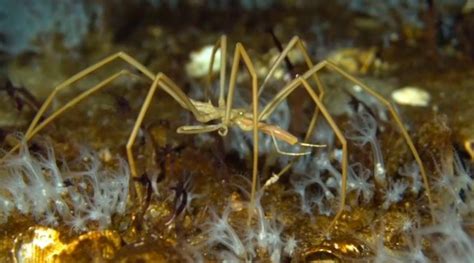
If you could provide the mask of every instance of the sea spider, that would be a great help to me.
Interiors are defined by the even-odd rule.
[[[219,98],[217,107],[211,101],[205,102],[197,101],[190,98],[168,77],[163,73],[154,74],[132,57],[122,51],[109,56],[76,74],[54,88],[37,113],[26,132],[23,140],[28,141],[56,118],[67,110],[121,76],[139,76],[127,70],[122,70],[110,76],[98,84],[76,96],[42,121],[43,115],[50,105],[53,99],[59,92],[113,61],[122,60],[140,72],[152,82],[134,125],[126,146],[126,151],[132,177],[138,177],[135,161],[132,148],[145,115],[150,106],[154,94],[159,86],[185,109],[191,112],[202,125],[184,126],[177,128],[178,133],[189,134],[211,132],[216,131],[222,136],[226,136],[230,126],[236,126],[245,131],[253,131],[253,162],[251,199],[249,209],[249,221],[253,213],[257,183],[258,165],[258,130],[273,137],[278,153],[297,156],[307,154],[308,152],[289,153],[280,151],[276,143],[277,139],[292,145],[299,145],[305,147],[322,147],[307,142],[315,128],[319,112],[323,115],[338,139],[342,148],[342,173],[341,192],[339,209],[329,226],[329,230],[343,213],[346,202],[346,189],[348,169],[348,156],[347,141],[344,135],[326,108],[322,101],[325,89],[317,74],[320,70],[327,68],[339,74],[346,79],[362,88],[365,92],[374,97],[388,109],[416,161],[419,166],[428,199],[432,210],[432,200],[427,176],[419,154],[391,103],[371,88],[329,61],[322,61],[314,66],[303,43],[298,36],[294,36],[272,65],[261,86],[258,86],[257,74],[244,46],[240,43],[236,43],[226,100],[224,99],[226,80],[226,59],[227,37],[223,35],[215,45],[211,57],[210,70],[212,68],[216,52],[220,49],[221,53]],[[304,88],[316,106],[304,140],[300,141],[297,137],[277,126],[265,122],[278,106],[282,102],[294,91],[300,87]],[[284,87],[264,106],[263,110],[259,110],[258,99],[265,86],[283,60],[288,56],[289,52],[295,48],[299,49],[304,57],[308,70],[291,81]],[[251,110],[232,108],[238,70],[241,60],[247,69],[251,80]],[[290,169],[293,163],[289,163],[280,173],[273,175],[265,184],[265,188],[276,182],[281,175]],[[309,82],[308,78],[313,78],[317,86],[318,95]],[[19,144],[9,152],[13,152],[19,148]],[[211,121],[217,121],[218,123],[206,124]]]

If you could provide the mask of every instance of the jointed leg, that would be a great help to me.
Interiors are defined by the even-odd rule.
[[[305,47],[303,43],[299,38],[300,37],[294,36],[290,41],[287,46],[282,52],[270,69],[263,83],[260,88],[259,95],[263,90],[267,81],[268,81],[275,71],[278,65],[280,64],[293,48],[298,47],[302,53],[304,57],[306,63],[309,69],[313,68],[313,64]],[[303,144],[308,142],[314,132],[319,114],[319,108],[316,106],[309,125],[304,139]],[[259,118],[259,121],[264,120],[273,113],[273,112],[282,100],[276,96],[267,106]],[[319,98],[321,102],[325,94],[325,89],[323,84],[320,80],[315,71],[312,76],[316,84],[319,91]],[[275,182],[285,173],[290,169],[293,164],[299,157],[291,160],[279,173],[275,174],[271,177],[271,181]],[[284,91],[282,91],[283,97],[287,96]],[[271,185],[266,183],[264,187]],[[270,180],[266,182],[270,182]]]
[[[276,140],[275,136],[273,132],[271,134],[272,140],[276,149],[279,154],[291,156],[301,156],[311,154],[311,152],[310,151],[304,152],[288,152],[280,150],[279,145],[278,147],[277,138]],[[313,146],[312,144],[311,146]]]
[[[187,100],[189,103],[189,100],[184,94],[180,88],[165,75],[163,73],[159,73],[154,80],[149,90],[143,103],[138,116],[135,122],[128,140],[126,146],[127,158],[129,163],[132,179],[138,177],[138,174],[135,161],[133,154],[132,148],[135,142],[140,127],[151,104],[154,95],[158,87],[160,87],[164,90],[170,95],[182,106],[187,109],[188,105],[183,102]],[[142,197],[141,191],[137,186],[136,190],[139,200],[143,200],[143,195]],[[191,103],[191,111],[195,111],[196,113],[200,114]]]
[[[44,113],[48,108],[56,94],[65,88],[89,75],[104,66],[118,59],[120,59],[124,61],[128,64],[142,73],[148,78],[152,81],[154,78],[154,74],[148,70],[148,69],[133,58],[127,54],[123,52],[118,52],[118,53],[111,55],[81,71],[60,84],[54,88],[52,92],[47,98],[37,113],[26,132],[24,136],[29,136],[29,135],[35,127]]]
[[[313,63],[306,48],[304,44],[298,36],[294,36],[290,41],[286,47],[282,52],[277,59],[273,64],[259,89],[259,97],[262,92],[264,88],[266,83],[271,77],[274,73],[276,69],[288,55],[290,51],[297,47],[303,55],[309,70],[314,67]],[[304,142],[306,143],[311,136],[316,124],[318,115],[318,108],[316,107],[310,122],[309,126],[308,131],[305,136]],[[316,84],[319,91],[319,98],[322,102],[325,92],[325,89],[323,84],[316,73],[317,72],[313,72],[312,77]],[[265,116],[269,116],[274,109],[270,109],[270,113],[266,115],[262,114],[259,118],[259,121],[267,118]],[[274,105],[278,105],[278,103]]]
[[[155,75],[134,59],[125,53],[120,52],[106,58],[78,73],[69,79],[57,86],[48,97],[38,112],[27,131],[25,135],[27,136],[34,128],[39,120],[52,102],[52,100],[57,93],[63,89],[78,81],[107,64],[116,59],[120,58],[140,71],[152,81],[155,79]],[[182,107],[191,111],[195,115],[198,120],[204,118],[202,114],[198,111],[188,98],[171,79],[163,75],[163,82],[167,84],[164,90],[172,96]]]
[[[260,113],[258,120],[264,120],[268,118],[275,110],[281,102],[287,98],[293,91],[301,85],[301,80],[295,79],[282,89],[265,107]],[[325,109],[316,104],[315,110],[306,133],[304,141],[306,143],[310,139],[315,127],[319,111]],[[274,183],[284,174],[291,168],[295,160],[291,160],[279,173],[275,174],[265,183],[264,187],[267,187]],[[324,67],[324,64],[320,63],[312,67],[309,71],[312,71],[311,74],[306,74],[309,76],[314,75],[316,72]],[[321,94],[317,101],[322,101],[322,97],[324,94],[324,87],[316,82],[320,89]],[[288,50],[286,48],[284,52]],[[333,129],[335,128],[331,126]],[[280,59],[283,60],[283,58]]]
[[[260,86],[258,96],[260,96],[264,89],[266,84],[273,75],[277,68],[294,48],[298,48],[303,56],[308,69],[311,69],[314,65],[304,44],[298,36],[294,36],[285,48],[272,65],[264,80]],[[314,80],[316,83],[319,90],[319,94],[320,98],[324,95],[324,87],[322,83],[316,73],[312,74]]]
[[[226,35],[222,35],[221,37],[214,46],[212,51],[209,68],[208,73],[208,85],[206,88],[205,97],[209,99],[209,93],[208,91],[212,81],[212,71],[216,52],[220,45],[221,56],[220,65],[220,86],[218,104],[219,107],[225,107],[224,93],[226,76],[226,63],[227,53],[226,55],[227,49],[227,39]]]
[[[306,48],[304,44],[298,36],[293,37],[277,59],[273,64],[259,89],[259,96],[264,88],[266,83],[271,77],[274,73],[279,64],[287,57],[290,51],[297,47],[303,55],[306,63],[309,69],[314,68],[313,63]],[[305,136],[304,142],[307,142],[311,137],[317,122],[318,114],[318,107],[315,107],[315,109]],[[323,84],[320,80],[316,72],[313,72],[312,77],[316,84],[319,91],[319,98],[322,102],[325,92],[325,89]],[[269,113],[259,116],[259,121],[264,120],[274,111],[276,107],[280,103],[275,103],[269,107]],[[273,103],[269,103],[270,105]]]
[[[303,74],[299,79],[307,80],[310,77],[315,73],[326,67],[337,72],[350,81],[358,85],[368,93],[377,99],[387,107],[400,130],[414,157],[420,169],[430,206],[432,218],[434,214],[434,205],[432,201],[430,188],[424,166],[418,153],[409,135],[394,108],[393,105],[384,98],[373,89],[328,61],[322,61]],[[264,109],[259,116],[259,120],[262,119],[267,118],[280,102],[285,98],[297,87],[299,80],[295,80],[288,84],[286,88],[279,92],[271,102]],[[291,167],[287,165],[281,173],[286,171]],[[343,191],[345,191],[345,180],[343,180]],[[343,211],[339,211],[337,217],[341,215]],[[332,124],[329,125],[335,130]],[[318,106],[321,111],[323,108]],[[346,169],[343,165],[343,169]],[[345,193],[343,197],[345,198]]]
[[[116,79],[122,76],[127,75],[138,78],[141,77],[130,72],[126,70],[122,70],[112,75],[91,88],[83,92],[71,100],[60,108],[54,112],[39,124],[35,126],[30,126],[32,129],[24,135],[23,139],[26,143],[39,132],[52,122],[63,113],[94,93],[105,87]],[[21,145],[21,143],[19,143],[9,151],[7,155],[17,150]]]
[[[105,65],[118,58],[122,59],[140,71],[152,80],[157,80],[161,87],[177,101],[182,107],[191,111],[195,115],[198,120],[205,118],[195,107],[186,95],[177,86],[173,81],[163,74],[159,73],[155,79],[154,75],[138,62],[123,52],[119,52],[102,60],[80,72],[56,87],[41,107],[27,131],[24,137],[27,142],[30,139],[59,116],[67,110],[86,98],[98,91],[116,79],[123,75],[128,75],[136,77],[140,76],[133,74],[126,70],[124,70],[112,75],[106,79],[89,89],[83,92],[64,105],[39,124],[37,123],[43,114],[48,108],[56,94],[63,89],[80,80]],[[133,177],[137,176],[134,160],[129,151],[128,156],[130,164],[131,173]],[[13,148],[10,153],[16,150],[20,147],[20,143]],[[147,109],[150,104],[145,104],[141,109]]]
[[[315,109],[313,114],[309,125],[306,131],[305,137],[303,141],[303,142],[298,143],[303,146],[316,147],[322,147],[322,145],[316,145],[307,143],[312,136],[314,132],[319,112],[319,107],[315,105]],[[267,187],[274,183],[276,183],[282,175],[286,173],[298,159],[299,157],[300,156],[296,156],[296,158],[294,158],[279,172],[275,174],[273,174],[271,178],[267,180],[265,184],[264,183],[264,187]],[[319,96],[319,100],[322,101],[322,96],[325,94],[321,94],[321,96]]]
[[[355,84],[361,87],[365,91],[376,98],[379,101],[387,108],[395,121],[401,132],[415,159],[420,169],[421,176],[422,176],[425,189],[428,199],[430,207],[432,218],[434,221],[434,206],[431,195],[431,190],[429,184],[428,178],[423,164],[418,152],[411,138],[403,124],[393,105],[387,100],[373,89],[356,78],[352,76],[340,68],[328,61],[324,61],[324,64],[329,68],[337,72],[344,77]],[[307,77],[306,73],[303,78]]]
[[[89,67],[76,74],[70,78],[60,84],[54,88],[52,92],[47,98],[38,111],[29,126],[24,136],[27,140],[31,139],[33,130],[36,130],[35,134],[36,133],[43,128],[35,129],[37,124],[43,116],[43,115],[48,108],[56,94],[63,89],[80,80],[97,70],[115,60],[120,59],[124,61],[142,73],[147,77],[152,80],[154,76],[148,69],[127,54],[123,52],[119,52],[109,56]],[[9,151],[2,159],[8,155],[19,149],[20,144],[18,144]],[[100,86],[100,82],[99,84],[96,86]]]
[[[342,168],[341,189],[341,193],[340,202],[339,206],[338,211],[328,227],[329,231],[333,227],[339,218],[341,217],[345,207],[346,201],[346,196],[348,165],[348,158],[347,141],[343,134],[332,117],[327,110],[322,102],[319,98],[314,92],[312,88],[306,80],[300,77],[299,79],[312,98],[315,103],[330,126],[333,130],[340,142],[342,147]]]
[[[252,181],[251,198],[249,208],[249,214],[248,223],[249,225],[254,212],[256,190],[258,170],[258,147],[259,143],[258,134],[258,120],[257,122],[258,114],[258,105],[257,82],[257,75],[253,65],[245,49],[241,43],[237,43],[235,49],[232,66],[227,99],[226,106],[226,110],[223,123],[225,131],[221,132],[221,135],[225,135],[230,121],[230,114],[232,107],[235,88],[237,73],[241,59],[242,59],[251,77],[252,87],[252,97],[253,131],[253,160]]]
[[[137,177],[138,175],[136,168],[135,160],[133,156],[132,149],[134,143],[140,127],[147,112],[151,104],[152,99],[158,87],[162,88],[166,92],[172,97],[184,108],[189,110],[194,113],[198,120],[202,118],[200,113],[189,100],[181,89],[169,78],[163,73],[159,73],[154,80],[151,86],[143,103],[138,116],[133,127],[128,141],[126,147],[127,153],[127,157],[129,162],[131,173],[133,177]]]
[[[281,97],[275,97],[275,100],[283,100],[293,92],[296,88],[301,87],[305,88],[311,97],[313,101],[316,105],[316,108],[320,110],[323,116],[333,130],[341,144],[343,153],[342,156],[342,168],[341,197],[338,212],[337,212],[328,229],[331,229],[342,214],[345,206],[346,192],[347,177],[348,169],[348,161],[347,142],[343,134],[334,120],[327,110],[322,102],[308,82],[302,78],[297,78],[284,88],[280,93],[283,94]],[[289,170],[291,163],[279,173],[274,175],[265,183],[264,187],[267,187],[272,184],[276,182],[282,174]]]
[[[85,91],[70,101],[65,105],[56,111],[44,121],[37,125],[39,120],[48,108],[56,94],[60,91],[83,78],[107,64],[117,59],[121,59],[140,71],[152,81],[158,79],[162,84],[162,88],[176,100],[182,107],[191,111],[196,117],[199,120],[203,119],[204,117],[195,107],[184,93],[173,81],[163,74],[159,74],[156,79],[153,74],[137,61],[125,53],[119,52],[104,59],[76,74],[56,87],[43,104],[30,125],[24,137],[26,141],[30,140],[33,136],[43,129],[47,125],[68,109],[74,106],[81,101],[91,95],[122,75],[139,76],[126,71],[128,70],[123,70],[113,75],[91,88]],[[132,161],[131,166],[131,172],[133,176],[137,176],[133,160],[129,158]],[[10,150],[10,153],[17,150],[20,146],[20,143]]]
[[[298,87],[299,81],[295,79],[285,86],[285,88],[278,92],[275,96],[264,108],[260,113],[258,120],[258,121],[262,121],[268,119],[268,118],[282,101],[287,98],[289,94],[290,94]],[[306,79],[311,76],[318,71],[322,69],[325,65],[326,64],[322,62],[320,63],[319,63],[314,66],[303,75],[303,78]],[[304,77],[307,76],[309,77]]]

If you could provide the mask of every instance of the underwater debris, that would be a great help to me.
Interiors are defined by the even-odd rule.
[[[198,51],[192,52],[190,55],[190,61],[186,64],[185,68],[188,75],[195,78],[199,78],[207,75],[210,67],[210,59],[214,46],[211,45],[203,47]],[[214,63],[212,67],[211,72],[217,72],[220,68],[221,53],[219,49],[215,54]]]
[[[406,105],[424,107],[428,106],[430,101],[430,94],[426,91],[417,87],[409,86],[398,89],[392,92],[391,96],[393,100],[397,103],[401,105]]]

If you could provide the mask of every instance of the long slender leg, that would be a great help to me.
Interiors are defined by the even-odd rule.
[[[307,155],[312,153],[310,151],[304,152],[290,152],[282,151],[279,147],[277,141],[273,132],[271,132],[271,135],[273,143],[276,149],[277,153],[284,155],[291,156],[302,156]]]
[[[286,86],[266,105],[264,109],[260,112],[259,121],[267,119],[276,109],[280,103],[288,97],[296,88],[300,86],[300,80],[295,79]],[[304,142],[307,142],[311,137],[311,136],[314,131],[319,111],[321,109],[317,104],[305,136]],[[293,159],[290,163],[285,166],[281,171],[276,174],[273,174],[271,178],[265,183],[264,188],[269,186],[276,181],[291,168],[296,159]],[[324,64],[320,63],[312,67],[309,71],[314,71],[307,76],[313,75],[324,67]],[[320,89],[319,101],[322,101],[324,94],[324,89],[322,85],[318,84],[320,82],[316,82]]]
[[[326,67],[335,71],[353,83],[359,86],[386,106],[400,130],[405,141],[409,147],[411,152],[415,159],[420,169],[420,172],[422,176],[425,189],[428,199],[431,212],[432,221],[434,218],[434,205],[432,197],[428,179],[424,166],[417,150],[410,136],[404,126],[400,118],[396,112],[392,104],[382,96],[378,93],[374,89],[363,83],[359,80],[335,65],[330,62],[325,60],[319,63],[302,75],[302,79],[308,79],[311,75],[325,67]]]
[[[32,128],[29,133],[26,133],[23,138],[23,142],[19,143],[9,151],[7,155],[12,153],[20,147],[22,143],[27,142],[45,127],[70,108],[74,106],[83,100],[106,86],[118,78],[122,76],[127,75],[138,78],[141,77],[130,72],[126,70],[122,70],[112,75],[91,88],[83,92],[71,100],[53,113],[44,120],[39,124],[33,127]]]
[[[282,62],[284,58],[288,56],[289,52],[295,48],[298,48],[302,54],[309,69],[313,68],[313,63],[306,48],[304,44],[298,36],[293,37],[277,59],[273,64],[259,89],[259,97],[262,92],[264,88],[266,83],[273,75],[276,69]],[[303,142],[307,142],[311,137],[317,122],[318,114],[318,108],[316,106],[313,114]],[[323,84],[316,73],[315,71],[312,75],[313,79],[315,82],[319,91],[319,98],[322,102],[325,92],[325,88]],[[259,121],[265,120],[265,117],[261,118],[259,116]],[[275,104],[275,109],[277,105],[279,104]]]
[[[274,73],[277,67],[281,64],[284,59],[288,55],[291,50],[297,47],[303,55],[306,63],[309,69],[313,68],[313,63],[304,44],[298,36],[294,36],[290,41],[287,46],[273,64],[270,69],[264,81],[260,87],[259,91],[259,95],[261,94],[264,88],[266,83],[271,77]],[[316,106],[309,125],[306,132],[303,142],[307,143],[312,136],[316,126],[317,121],[319,114],[319,108]],[[319,99],[322,101],[325,94],[325,88],[323,84],[316,73],[315,71],[312,76],[316,84],[319,91]],[[298,157],[293,159],[278,173],[273,175],[271,178],[276,182],[275,178],[279,178],[290,169],[294,162],[297,161]],[[259,117],[259,121],[264,120],[275,110],[279,103],[274,103],[276,104],[269,103],[268,114],[263,114]],[[263,113],[268,110],[264,110]]]
[[[105,87],[112,82],[118,78],[122,76],[128,75],[133,77],[140,78],[141,77],[126,70],[122,70],[112,75],[91,88],[83,92],[74,98],[57,110],[46,119],[42,122],[36,126],[32,126],[32,130],[23,137],[24,142],[21,142],[11,149],[9,153],[11,153],[21,147],[21,144],[29,141],[32,137],[38,133],[45,127],[66,111],[93,94]],[[142,200],[141,190],[136,189],[139,200]]]
[[[30,123],[29,127],[25,133],[25,137],[30,138],[33,130],[35,130],[36,126],[43,115],[50,105],[54,97],[62,90],[68,87],[74,83],[82,79],[106,65],[118,59],[122,60],[145,75],[151,81],[153,81],[155,77],[153,73],[129,55],[123,52],[119,52],[105,58],[91,66],[88,67],[55,87],[38,111],[32,122]],[[176,84],[164,75],[164,81],[171,87],[164,90],[172,95],[181,106],[193,112],[197,119],[206,119],[195,107],[186,95],[178,88]],[[94,87],[102,86],[100,83]],[[169,91],[171,89],[175,90],[176,92]],[[87,94],[88,90],[84,93]]]
[[[305,79],[299,78],[301,82],[310,95],[317,106],[321,111],[322,115],[324,116],[328,123],[331,127],[339,140],[342,146],[342,167],[341,190],[341,194],[339,207],[338,211],[328,227],[329,231],[333,227],[339,218],[341,217],[345,207],[346,201],[346,196],[348,165],[348,156],[347,141],[343,134],[337,125],[332,117],[327,110],[322,102],[314,92],[313,88],[309,84]]]
[[[159,87],[160,87],[179,102],[181,96],[185,96],[181,89],[172,82],[167,76],[162,73],[159,73],[154,80],[143,103],[138,116],[135,122],[128,140],[126,146],[127,157],[130,167],[131,174],[134,178],[138,176],[136,166],[135,159],[133,155],[133,147],[140,127],[151,104],[154,95]],[[198,133],[209,132],[218,129],[221,125],[203,125],[201,126],[185,126],[183,133]],[[140,189],[136,189],[140,201],[142,197]]]
[[[159,87],[169,94],[172,97],[184,108],[192,111],[195,115],[197,120],[200,121],[204,118],[202,113],[197,110],[192,103],[189,104],[193,107],[188,108],[188,104],[181,103],[184,101],[189,101],[189,100],[181,89],[168,77],[164,73],[159,73],[154,80],[152,85],[147,95],[138,115],[126,146],[129,163],[132,175],[134,177],[138,176],[136,169],[135,161],[132,152],[132,148],[139,130],[141,124],[151,104],[152,99],[158,87]],[[208,132],[212,125],[203,125],[201,130],[197,129],[194,133],[204,132]],[[184,127],[190,127],[189,125]]]
[[[138,116],[133,127],[130,135],[126,145],[127,158],[129,163],[132,178],[137,178],[138,176],[135,160],[133,156],[132,148],[137,136],[139,129],[150,106],[153,96],[157,90],[158,86],[160,86],[168,90],[171,89],[161,82],[165,77],[163,73],[159,73],[154,80],[149,90],[143,103]],[[143,195],[141,190],[138,185],[135,185],[138,198],[140,201],[143,200]],[[174,97],[175,99],[176,93]]]
[[[60,91],[74,83],[80,80],[102,67],[118,59],[120,59],[124,61],[128,64],[142,73],[152,81],[154,78],[154,74],[148,70],[148,69],[133,58],[127,54],[123,52],[119,52],[105,58],[81,71],[60,84],[54,88],[52,92],[47,98],[41,107],[38,111],[26,132],[24,136],[28,136],[35,127],[43,115],[46,110],[47,110],[56,94]]]
[[[136,60],[124,52],[119,52],[109,56],[83,70],[55,87],[52,92],[45,101],[37,113],[26,132],[24,136],[28,136],[33,130],[46,110],[47,110],[56,94],[65,88],[69,87],[72,84],[82,79],[106,65],[118,59],[122,60],[145,75],[152,82],[156,76]],[[205,118],[195,107],[189,99],[177,86],[175,83],[165,76],[164,82],[166,81],[170,87],[176,91],[175,93],[169,91],[169,89],[165,90],[173,96],[182,107],[191,111],[195,115],[197,119],[201,119]]]
[[[227,39],[226,35],[222,35],[221,37],[214,46],[212,51],[209,68],[208,73],[208,85],[206,89],[205,96],[207,98],[209,98],[209,94],[208,90],[211,85],[212,81],[212,70],[217,50],[220,46],[221,55],[220,66],[220,86],[218,104],[219,107],[225,107],[225,99],[224,101],[225,91],[226,69],[227,47]]]
[[[298,48],[303,56],[308,69],[312,68],[314,65],[304,44],[298,36],[294,36],[272,65],[264,80],[259,88],[258,96],[260,96],[266,86],[267,83],[272,76],[275,72],[277,68],[294,48]],[[322,83],[316,73],[313,73],[312,76],[317,85],[319,92],[320,98],[324,93],[324,87]]]
[[[287,98],[289,94],[290,94],[297,88],[299,83],[298,79],[294,79],[294,80],[287,84],[283,89],[278,92],[275,96],[264,108],[260,113],[258,120],[259,121],[266,120],[273,112],[283,100]],[[326,65],[325,62],[320,62],[307,71],[303,76],[304,80],[311,76],[318,71],[322,69]]]
[[[293,81],[283,89],[280,93],[282,94],[281,97],[275,97],[274,101],[275,100],[283,100],[299,87],[304,88],[309,94],[319,110],[330,126],[333,130],[341,144],[343,153],[342,156],[342,171],[341,194],[339,207],[338,212],[327,229],[331,229],[342,214],[344,210],[345,205],[346,193],[346,189],[348,166],[348,160],[347,141],[343,134],[334,120],[320,99],[316,94],[314,90],[306,80],[300,77]],[[278,173],[280,174],[275,174],[265,183],[264,187],[267,187],[277,181],[282,172]],[[288,166],[284,168],[284,172],[289,169],[292,165],[288,165]],[[270,104],[274,102],[270,102]]]
[[[83,92],[64,105],[35,127],[28,133],[24,137],[26,141],[30,140],[35,135],[67,110],[101,89],[119,77],[125,75],[129,75],[139,77],[139,76],[131,73],[126,70],[121,71],[112,75],[93,87]],[[162,86],[160,87],[171,96],[184,108],[192,111],[198,120],[201,119],[201,114],[194,106],[178,86],[164,74],[161,73],[153,80]],[[134,160],[131,154],[131,148],[127,150],[128,158],[132,177],[138,176]],[[141,111],[148,108],[151,98],[147,97],[147,99],[142,107]],[[18,143],[10,152],[17,150],[21,146]],[[152,94],[155,92],[156,88],[155,86]],[[154,87],[153,84],[150,89]]]
[[[317,119],[319,115],[319,107],[316,105],[309,125],[306,131],[304,140],[303,141],[303,142],[298,143],[304,146],[308,145],[307,143],[312,136],[315,130]],[[274,173],[270,179],[269,178],[263,187],[267,187],[274,183],[278,181],[281,176],[286,173],[299,158],[299,156],[296,156],[296,158],[291,159],[288,164],[277,173],[276,174]],[[319,97],[319,101],[323,101],[323,99],[324,93],[321,93]],[[316,146],[320,147],[322,146],[318,145]]]
[[[230,114],[232,107],[235,88],[237,73],[241,59],[243,59],[245,65],[251,77],[252,87],[252,108],[253,120],[252,124],[253,128],[253,160],[252,181],[251,198],[249,208],[248,224],[249,224],[254,212],[256,190],[258,170],[258,147],[259,143],[258,136],[258,120],[257,122],[258,114],[258,105],[257,82],[257,75],[253,65],[245,49],[241,43],[237,43],[235,49],[232,66],[229,87],[225,114],[223,124],[225,128],[225,131],[221,132],[221,135],[225,135],[230,121]]]
[[[418,152],[412,141],[401,120],[391,103],[380,95],[372,88],[371,88],[335,65],[327,61],[322,61],[307,71],[299,78],[293,81],[277,94],[271,102],[267,104],[260,114],[259,120],[267,118],[274,110],[278,104],[290,94],[298,85],[301,79],[306,81],[302,83],[306,83],[305,87],[309,85],[306,80],[315,73],[326,67],[337,72],[350,81],[358,85],[368,93],[374,97],[387,107],[400,130],[416,161],[420,168],[420,172],[422,176],[431,211],[432,218],[434,221],[434,205],[432,201],[431,193],[429,184],[425,169]],[[337,137],[341,137],[337,133],[334,124],[329,123],[332,128],[335,132]],[[287,165],[281,173],[286,172],[292,165]],[[344,193],[345,191],[346,178],[343,182]],[[343,211],[339,211],[337,217],[341,215]],[[347,150],[343,150],[343,154],[347,154]],[[345,176],[343,171],[343,177],[347,178],[347,173]],[[319,110],[324,109],[318,105]],[[343,166],[343,169],[348,169]],[[343,197],[345,199],[345,193]],[[343,143],[343,148],[345,147]],[[332,226],[335,221],[333,221]]]
[[[161,77],[160,78],[160,83],[163,83],[162,88],[166,92],[176,100],[183,108],[188,110],[192,112],[196,119],[200,122],[205,122],[209,121],[209,117],[199,111],[194,105],[191,99],[182,91],[180,87],[164,74],[160,73]]]
[[[328,61],[324,61],[325,65],[329,68],[337,72],[344,77],[355,84],[361,87],[365,91],[376,98],[379,101],[388,109],[400,130],[400,131],[411,151],[420,169],[424,184],[430,207],[432,219],[434,220],[434,205],[432,200],[431,191],[428,178],[424,166],[417,150],[411,138],[403,124],[393,105],[381,95],[375,91],[376,90],[363,83],[359,80],[343,70],[332,63]]]

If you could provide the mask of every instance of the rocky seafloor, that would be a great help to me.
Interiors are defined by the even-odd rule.
[[[333,3],[294,1],[67,1],[57,4],[46,0],[27,4],[21,1],[7,3],[1,7],[0,27],[2,88],[0,108],[0,124],[3,154],[0,169],[0,260],[7,262],[92,261],[134,262],[468,262],[474,261],[472,171],[474,156],[474,45],[474,13],[472,1],[337,1]],[[307,80],[325,107],[319,107],[303,88],[295,89],[264,122],[272,130],[281,129],[316,147],[295,146],[261,127],[259,134],[259,160],[255,202],[251,204],[253,135],[234,124],[224,137],[216,131],[198,134],[179,134],[178,127],[201,124],[188,108],[162,89],[158,88],[130,149],[135,161],[137,174],[133,176],[127,149],[128,140],[155,76],[162,72],[191,99],[218,105],[221,53],[217,52],[211,79],[208,75],[211,50],[222,35],[228,36],[225,89],[229,85],[236,44],[241,42],[254,66],[259,88],[275,61],[292,38],[299,35],[315,66],[327,60],[341,71],[325,66]],[[272,103],[280,90],[291,85],[308,70],[307,62],[297,47],[275,70],[259,98],[259,110]],[[251,113],[251,76],[241,60],[236,74],[233,107]],[[118,52],[124,52],[137,61],[130,63],[119,58],[80,77],[77,82],[62,85],[77,73]],[[124,70],[128,72],[63,112],[61,107]],[[345,173],[346,179],[344,213],[333,225],[333,220],[340,208]],[[276,183],[265,184],[286,167],[286,171]],[[152,78],[136,67],[138,62],[152,73]],[[356,83],[344,77],[343,71],[361,82]],[[313,119],[315,127],[308,130]]]

